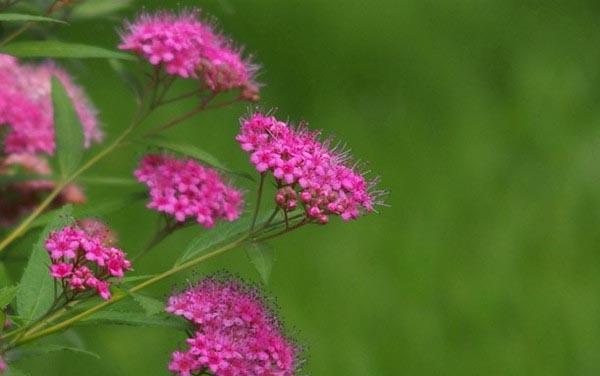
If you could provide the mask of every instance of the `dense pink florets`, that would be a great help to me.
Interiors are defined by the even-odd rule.
[[[96,111],[81,88],[73,83],[69,75],[54,64],[50,62],[39,65],[20,64],[15,58],[0,54],[0,118],[0,126],[6,126],[10,128],[4,140],[4,153],[40,153],[52,155],[55,149],[53,111],[51,95],[51,80],[54,75],[61,81],[73,103],[83,128],[85,146],[89,147],[92,142],[99,142],[102,138],[102,134],[99,128]]]
[[[244,151],[251,154],[250,159],[259,173],[272,172],[280,188],[275,199],[278,205],[287,211],[294,210],[301,202],[308,218],[325,224],[331,214],[339,215],[345,220],[356,219],[362,211],[371,212],[374,208],[375,200],[374,195],[370,190],[375,182],[369,181],[353,167],[346,165],[348,157],[331,149],[328,142],[319,142],[319,132],[310,132],[305,127],[294,128],[272,116],[256,113],[248,119],[243,119],[240,133],[236,138]]]
[[[195,335],[187,340],[189,347],[186,351],[173,352],[169,370],[182,376],[187,376],[205,371],[217,376],[241,376],[268,375],[289,376],[294,375],[297,364],[298,349],[283,335],[279,324],[256,290],[243,285],[237,281],[223,281],[212,279],[205,279],[196,286],[170,298],[167,307],[167,311],[191,321],[196,327]]]
[[[150,202],[147,207],[172,216],[180,223],[192,218],[200,224],[208,228],[212,227],[218,219],[229,221],[236,220],[240,215],[243,204],[242,193],[224,183],[220,175],[214,170],[203,166],[195,160],[189,159],[179,159],[166,155],[147,155],[141,162],[139,167],[134,173],[138,180],[146,184],[150,190]]]
[[[241,90],[243,99],[256,100],[258,93],[258,86],[254,81],[255,67],[243,58],[240,51],[232,47],[232,43],[225,37],[215,32],[210,24],[199,20],[197,11],[174,14],[165,12],[141,15],[135,22],[126,24],[126,30],[121,34],[122,42],[118,48],[125,50],[131,50],[147,59],[153,65],[158,66],[163,65],[168,74],[186,78],[190,77],[195,78],[201,76],[208,88],[215,93],[237,88]]]
[[[124,252],[108,243],[105,238],[95,233],[89,233],[77,226],[69,226],[57,231],[52,232],[46,241],[45,246],[51,258],[50,275],[61,282],[64,289],[77,293],[93,289],[104,300],[110,299],[111,295],[109,288],[111,278],[122,278],[125,272],[131,269],[131,265]]]

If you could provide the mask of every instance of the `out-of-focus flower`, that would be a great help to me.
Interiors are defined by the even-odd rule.
[[[0,54],[0,110],[0,126],[8,127],[4,142],[4,153],[40,153],[53,155],[55,148],[53,110],[51,95],[51,80],[54,75],[61,81],[73,103],[83,128],[85,146],[89,147],[91,143],[101,141],[102,137],[97,118],[97,112],[81,88],[75,84],[68,74],[51,62],[38,65],[20,64],[16,59],[9,56]]]
[[[45,247],[49,254],[51,260],[50,271],[51,276],[63,283],[63,288],[76,293],[88,290],[94,290],[104,300],[110,299],[110,278],[122,278],[125,272],[131,269],[131,264],[124,252],[108,243],[106,237],[97,231],[98,225],[90,226],[70,226],[51,233],[45,243]]]
[[[242,193],[224,182],[219,173],[212,169],[203,166],[193,159],[177,159],[171,156],[152,154],[144,157],[134,174],[139,181],[146,184],[149,189],[150,201],[147,207],[172,216],[180,223],[192,218],[207,228],[213,227],[217,220],[234,221],[239,217],[243,204]]]
[[[379,204],[378,197],[382,192],[373,189],[377,181],[370,181],[356,169],[356,165],[349,165],[350,158],[347,152],[340,152],[327,141],[323,142],[319,141],[319,132],[312,132],[303,126],[295,128],[271,116],[255,113],[247,119],[243,119],[240,133],[236,138],[242,149],[250,154],[250,160],[259,173],[271,172],[280,187],[275,198],[276,203],[286,211],[292,211],[301,204],[308,218],[323,224],[328,222],[330,214],[339,215],[345,220],[356,219],[363,212],[374,211],[374,204]]]
[[[298,348],[282,332],[280,324],[258,291],[236,280],[207,278],[195,286],[170,298],[167,307],[167,312],[184,317],[196,327],[195,335],[187,340],[189,347],[186,351],[177,351],[173,353],[169,368],[171,372],[184,376],[205,372],[218,376],[235,376],[272,375],[289,376],[294,375],[298,365]]]
[[[126,23],[125,28],[121,35],[120,49],[133,51],[143,57],[155,66],[163,66],[168,74],[188,78],[202,78],[206,86],[214,93],[240,88],[241,98],[255,102],[258,98],[259,85],[253,80],[258,68],[248,60],[243,58],[240,50],[233,47],[233,43],[229,39],[215,31],[211,24],[200,19],[198,10],[178,13],[160,12],[153,14],[143,14],[131,23]]]
[[[18,221],[21,217],[34,209],[56,186],[56,182],[46,177],[52,173],[46,158],[30,154],[10,154],[4,158],[0,158],[0,178],[7,178],[7,182],[0,182],[0,226],[9,226]],[[69,183],[52,202],[51,207],[59,207],[67,203],[80,204],[86,201],[85,195],[79,186]],[[26,175],[28,179],[21,179]],[[25,174],[21,177],[18,173]],[[11,176],[15,177],[13,182]]]
[[[7,363],[5,361],[1,356],[0,358],[0,374],[4,374],[7,371],[8,367]]]

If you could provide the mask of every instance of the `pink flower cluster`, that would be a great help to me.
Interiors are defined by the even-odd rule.
[[[51,80],[54,75],[60,80],[72,100],[83,127],[85,147],[102,139],[102,134],[99,128],[96,112],[81,88],[75,84],[67,73],[50,62],[39,65],[20,64],[16,59],[10,56],[0,54],[0,120],[0,126],[7,126],[9,130],[5,138],[4,153],[41,153],[52,155],[55,148],[53,111],[51,95]]]
[[[297,364],[298,349],[283,335],[279,324],[257,291],[235,280],[221,280],[208,278],[188,290],[173,296],[168,300],[167,312],[184,317],[195,325],[196,329],[195,335],[187,340],[189,347],[186,351],[173,352],[168,369],[174,373],[184,376],[205,372],[218,376],[289,376],[294,375]]]
[[[126,30],[121,34],[122,42],[118,48],[125,50],[131,50],[147,59],[153,65],[158,66],[163,65],[168,74],[186,78],[190,77],[195,78],[201,76],[207,87],[214,92],[219,92],[235,89],[240,89],[242,98],[253,101],[258,99],[258,86],[253,79],[257,68],[243,58],[240,51],[232,47],[232,42],[222,35],[215,32],[210,24],[199,20],[199,10],[177,14],[163,12],[152,14],[144,14],[132,23],[126,24]]]
[[[242,193],[224,183],[220,175],[214,170],[203,166],[193,159],[177,159],[168,155],[158,155],[154,154],[145,156],[134,174],[139,181],[146,184],[150,190],[150,202],[147,207],[172,216],[179,222],[183,222],[192,217],[200,224],[207,228],[212,227],[219,218],[228,221],[235,221],[240,215],[243,204]]]
[[[1,356],[0,358],[0,374],[2,374],[6,372],[8,368],[8,366],[4,359]]]
[[[111,298],[109,278],[122,278],[125,272],[131,269],[131,264],[124,253],[107,241],[107,237],[85,231],[86,227],[70,226],[57,231],[52,232],[46,241],[45,246],[51,258],[50,274],[62,283],[63,287],[76,293],[94,289],[102,299],[107,300]]]
[[[287,211],[293,210],[301,203],[309,219],[327,224],[330,214],[339,215],[345,220],[356,219],[362,211],[369,212],[373,210],[377,193],[371,191],[375,181],[369,181],[353,167],[347,165],[348,156],[329,147],[329,142],[322,142],[318,140],[319,132],[309,132],[305,127],[294,128],[272,116],[256,113],[249,118],[242,120],[241,132],[236,138],[243,150],[251,154],[250,159],[259,173],[270,171],[274,176],[280,188],[275,199],[278,205]]]

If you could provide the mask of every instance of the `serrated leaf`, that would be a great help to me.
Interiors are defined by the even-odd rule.
[[[98,312],[86,319],[79,322],[79,325],[95,324],[108,324],[132,326],[150,326],[165,327],[181,329],[187,328],[187,324],[183,321],[176,318],[176,317],[163,314],[152,316],[147,316],[145,312],[124,312],[107,310]]]
[[[153,316],[159,313],[164,312],[165,306],[164,302],[148,296],[137,293],[130,293],[134,300],[143,308],[147,315]]]
[[[81,44],[69,43],[51,40],[45,41],[36,41],[14,42],[0,48],[0,52],[8,54],[16,57],[25,58],[32,58],[36,57],[41,58],[95,58],[112,59],[135,60],[135,56],[129,54],[110,50],[100,47]]]
[[[9,286],[0,289],[0,311],[2,311],[5,307],[9,305],[16,296],[19,288],[18,286]]]
[[[140,276],[125,276],[125,277],[121,279],[119,284],[124,284],[138,281],[145,280],[149,279],[154,277],[156,275],[142,275]]]
[[[133,3],[133,0],[87,0],[75,7],[70,16],[75,19],[85,19],[104,16],[125,9]]]
[[[247,254],[251,262],[261,277],[264,283],[267,284],[269,280],[274,263],[275,257],[274,248],[269,244],[262,242],[254,242],[246,245],[245,248]]]
[[[247,173],[234,171],[228,168],[215,157],[211,154],[195,146],[170,142],[160,138],[155,137],[144,141],[146,144],[170,151],[179,154],[190,157],[231,175],[236,175],[252,181],[255,181],[253,177]]]
[[[19,349],[21,358],[42,355],[54,352],[66,351],[73,352],[90,356],[95,358],[100,359],[99,355],[90,351],[76,347],[57,344],[46,344],[42,345],[38,345],[26,346]]]
[[[68,24],[64,21],[47,17],[32,15],[25,14],[7,13],[0,13],[0,22],[23,22],[27,21],[44,22],[53,22],[57,23]]]
[[[134,95],[137,103],[141,103],[143,96],[143,86],[134,74],[124,66],[122,62],[118,60],[110,59],[109,64],[117,74],[122,81],[128,86]]]
[[[72,222],[72,208],[69,204],[54,213],[54,217],[41,233],[39,239],[35,245],[21,279],[19,290],[17,294],[17,310],[21,318],[27,323],[32,321],[42,316],[47,310],[51,308],[53,302],[54,288],[53,280],[49,273],[48,268],[50,261],[48,254],[44,247],[45,240],[52,231],[56,230],[68,225]]]
[[[54,116],[56,147],[56,153],[61,175],[64,179],[75,170],[79,165],[83,156],[84,140],[82,126],[71,99],[62,83],[57,77],[52,77],[52,96]]]
[[[233,222],[224,222],[209,230],[204,231],[194,238],[192,240],[180,258],[177,260],[175,265],[180,265],[185,262],[214,250],[218,246],[236,239],[246,234],[249,230],[252,222],[250,213]],[[258,217],[256,224],[257,229],[265,223],[270,215],[266,213],[262,213]]]

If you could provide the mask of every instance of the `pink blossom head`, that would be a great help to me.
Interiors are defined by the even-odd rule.
[[[206,228],[213,227],[218,220],[233,221],[239,217],[243,206],[243,197],[241,192],[225,183],[217,171],[203,166],[193,159],[180,159],[164,154],[152,154],[144,157],[134,174],[139,181],[147,185],[149,189],[150,199],[148,207],[170,216],[179,222],[194,220]]]
[[[279,187],[274,201],[285,211],[291,211],[301,207],[304,211],[308,220],[324,224],[328,222],[330,215],[340,215],[345,221],[358,218],[361,213],[373,211],[381,192],[374,190],[376,181],[368,180],[357,168],[356,164],[350,165],[348,153],[338,151],[330,146],[330,141],[320,142],[318,132],[311,132],[304,126],[294,127],[269,115],[254,113],[248,118],[242,120],[241,131],[236,138],[243,150],[249,153],[251,162],[260,173],[270,172],[274,177]]]
[[[240,50],[231,47],[232,43],[229,39],[216,32],[210,23],[200,19],[198,10],[191,10],[178,13],[160,12],[153,14],[143,14],[131,23],[126,23],[125,28],[121,35],[120,49],[132,51],[146,59],[154,66],[163,67],[168,74],[186,78],[202,78],[206,86],[213,92],[219,92],[235,89],[240,89],[242,98],[248,100],[257,100],[259,85],[253,80],[257,67],[242,57]]]
[[[51,276],[60,282],[66,291],[70,291],[74,295],[87,290],[94,290],[102,299],[107,300],[111,297],[110,288],[111,280],[115,278],[122,278],[125,272],[131,270],[131,262],[126,258],[126,254],[117,248],[106,244],[106,240],[103,234],[98,232],[96,227],[82,226],[75,225],[66,227],[60,230],[51,233],[45,243],[45,247],[51,259],[50,272]]]
[[[299,348],[283,334],[281,326],[266,301],[256,289],[248,286],[237,280],[226,278],[207,278],[189,289],[170,297],[166,311],[185,318],[195,326],[195,334],[187,340],[188,348],[184,351],[175,351],[168,369],[175,374],[186,375],[208,372],[216,376],[251,375],[273,375],[290,376],[295,374],[299,364]]]
[[[99,128],[96,111],[81,88],[75,84],[69,75],[53,63],[49,62],[39,65],[20,64],[16,59],[4,55],[0,55],[0,111],[0,126],[9,127],[5,138],[4,153],[41,153],[52,155],[55,148],[53,111],[51,95],[51,80],[54,75],[61,81],[73,103],[83,128],[85,146],[89,147],[93,142],[99,142],[102,138],[102,134]]]
[[[1,356],[0,359],[0,374],[3,374],[8,370],[8,366],[4,359]]]

